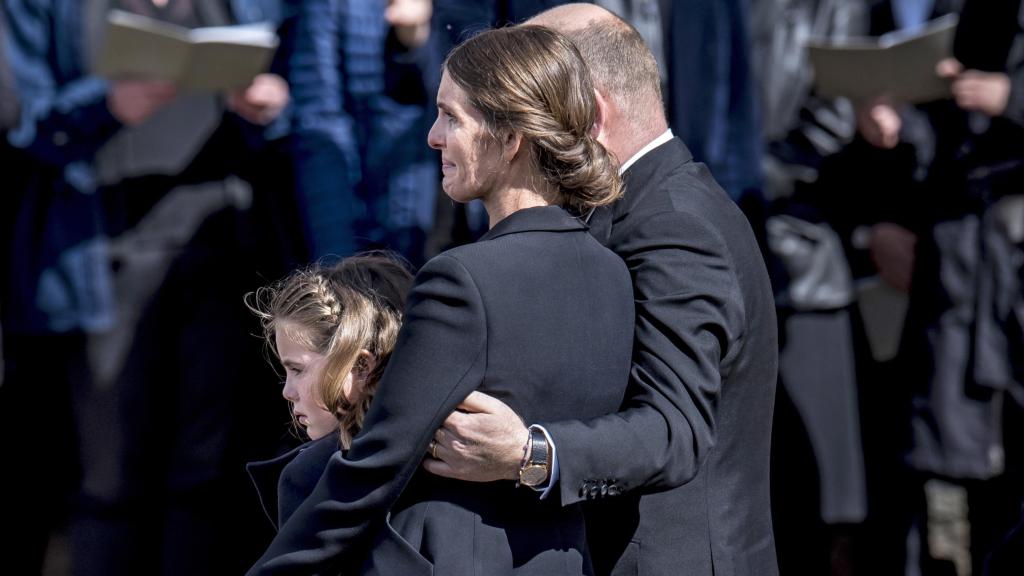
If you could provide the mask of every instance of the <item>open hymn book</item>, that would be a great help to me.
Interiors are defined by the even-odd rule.
[[[248,85],[255,76],[267,70],[278,44],[278,39],[273,28],[267,24],[227,26],[190,29],[119,10],[112,10],[108,16],[108,29],[94,68],[97,74],[114,79],[131,77],[167,80],[186,90],[207,91],[230,90]]]
[[[826,98],[845,97],[855,101],[866,101],[883,96],[897,103],[919,103],[950,97],[949,82],[937,76],[935,69],[939,61],[952,55],[954,37],[958,20],[954,14],[931,21],[913,32],[895,32],[875,38],[854,38],[824,42],[808,42],[808,56],[814,69],[816,90],[819,95]]]

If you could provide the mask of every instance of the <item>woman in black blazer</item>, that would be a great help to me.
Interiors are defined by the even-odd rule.
[[[449,251],[429,261],[417,275],[396,348],[361,431],[345,455],[335,454],[314,491],[285,524],[250,574],[527,575],[591,574],[581,511],[508,480],[474,484],[436,477],[419,470],[435,430],[469,393],[479,389],[503,400],[531,423],[587,417],[617,411],[628,379],[634,318],[630,276],[621,260],[593,239],[577,215],[616,200],[622,192],[615,161],[589,134],[595,120],[594,92],[586,69],[572,43],[549,29],[528,26],[487,31],[469,40],[449,54],[438,94],[438,116],[427,142],[442,153],[443,188],[454,201],[483,200],[492,226],[479,242]],[[524,453],[547,445],[524,437]]]

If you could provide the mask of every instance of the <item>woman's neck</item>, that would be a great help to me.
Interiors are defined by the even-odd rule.
[[[530,189],[513,189],[509,188],[493,196],[483,202],[489,218],[489,228],[493,228],[497,223],[513,213],[528,208],[546,206],[553,204],[541,195]]]
[[[495,191],[483,198],[483,202],[489,218],[489,228],[493,228],[497,223],[513,213],[523,209],[561,204],[561,195],[557,188],[538,175],[525,178],[516,178],[517,182],[513,182]]]

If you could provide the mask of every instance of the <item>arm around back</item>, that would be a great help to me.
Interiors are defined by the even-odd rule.
[[[545,423],[559,451],[560,496],[563,506],[586,499],[632,491],[671,489],[694,478],[716,441],[716,410],[723,382],[721,372],[738,350],[744,333],[745,311],[731,254],[717,232],[700,217],[680,211],[667,211],[612,233],[623,238],[614,248],[624,258],[633,277],[636,314],[634,354],[629,386],[621,411],[589,421]]]

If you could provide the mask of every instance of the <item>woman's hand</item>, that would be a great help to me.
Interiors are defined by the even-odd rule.
[[[228,108],[246,120],[254,124],[264,126],[274,121],[281,113],[289,101],[289,90],[287,82],[281,77],[275,74],[264,73],[255,77],[250,85],[245,88],[235,90],[229,93],[227,101]]]
[[[441,428],[435,433],[433,454],[424,459],[423,466],[427,471],[437,475],[466,481],[481,482],[517,479],[529,436],[529,431],[518,415],[503,402],[480,392],[473,392],[466,399],[446,420]]]

